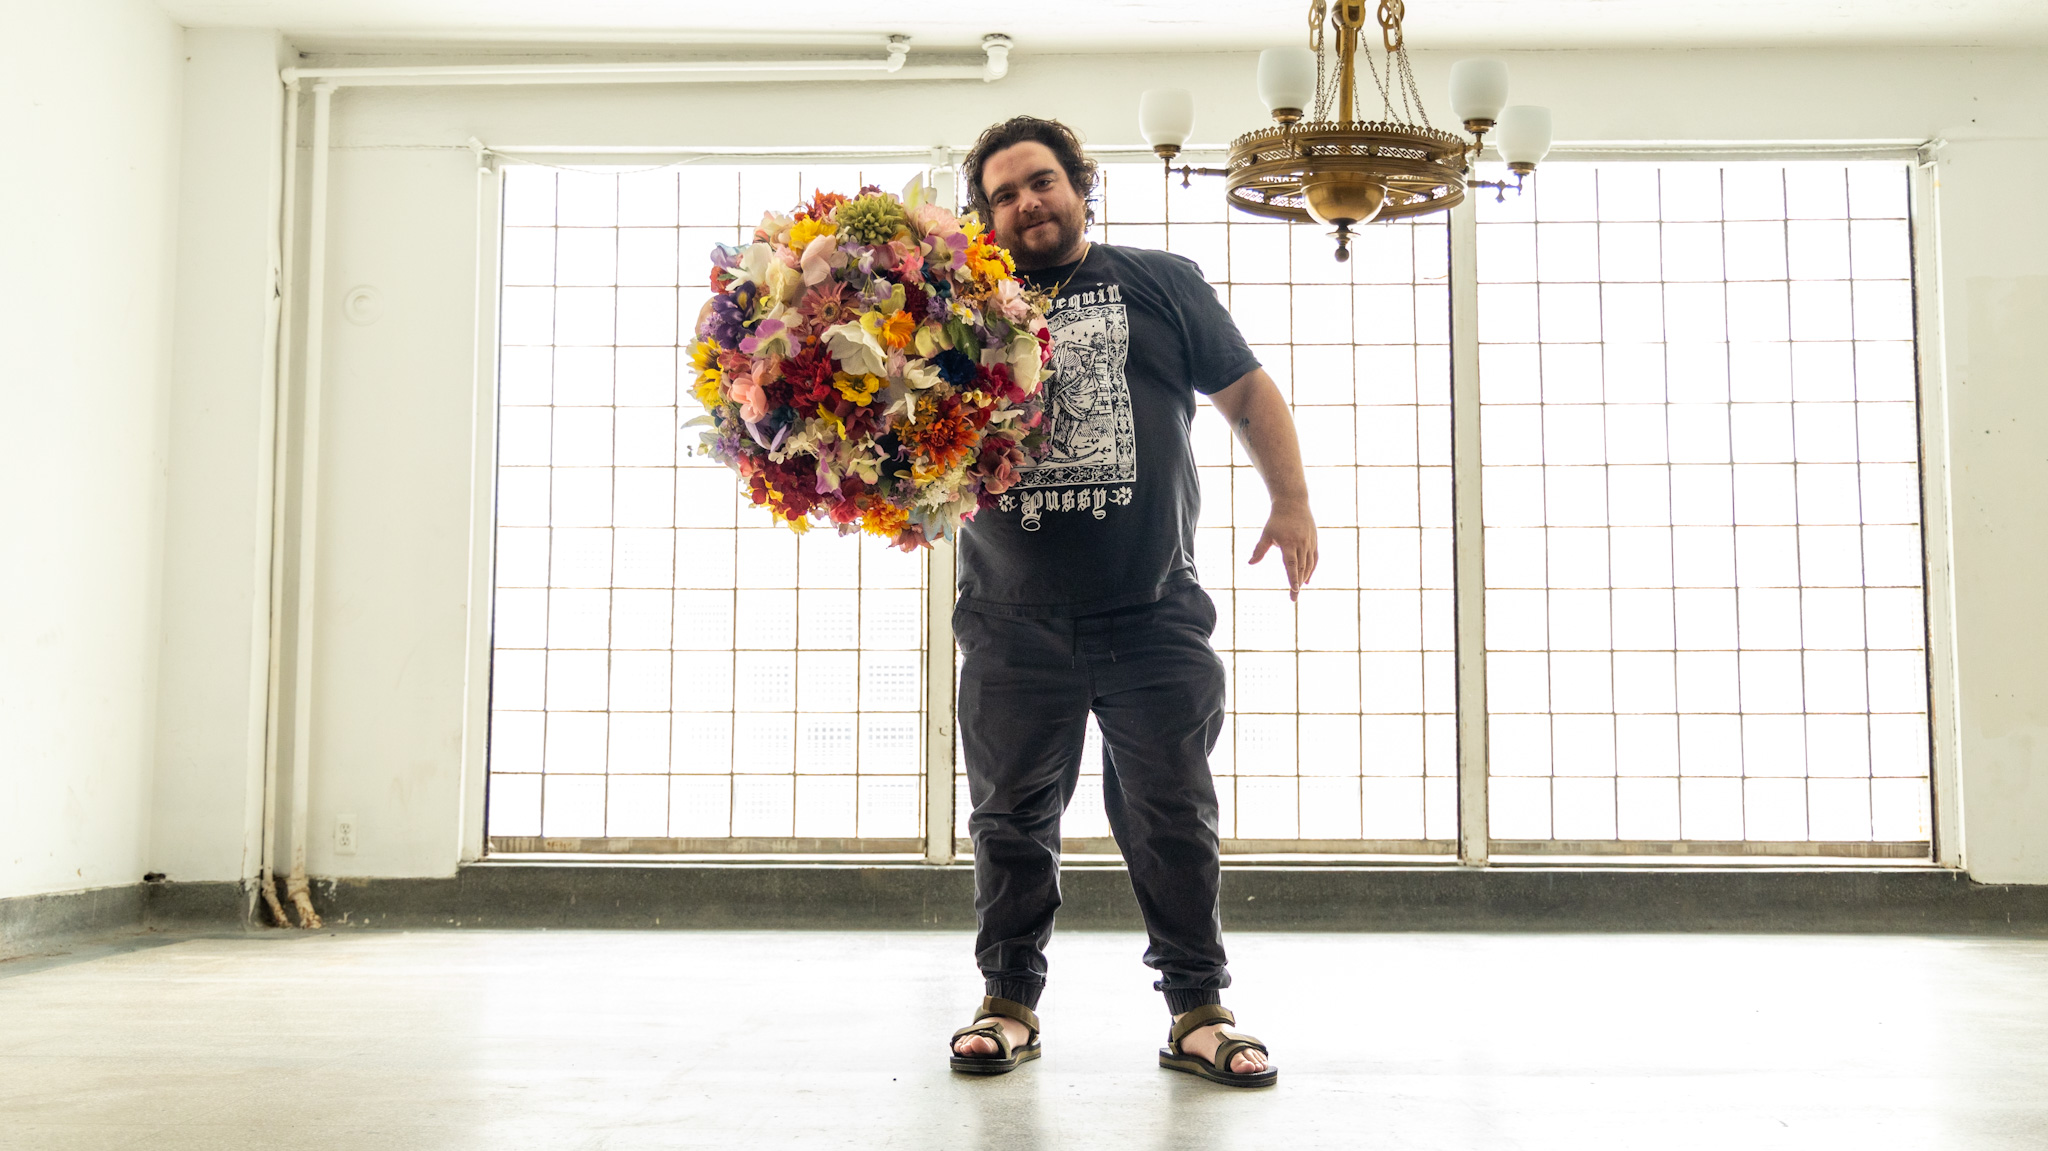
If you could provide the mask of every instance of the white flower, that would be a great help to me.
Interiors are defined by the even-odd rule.
[[[769,296],[779,305],[784,307],[794,305],[805,290],[806,286],[802,271],[776,259],[766,270],[766,280],[765,287]]]
[[[1041,350],[1038,340],[1033,335],[1025,334],[1013,339],[1009,347],[1009,361],[1013,377],[1021,387],[1028,389],[1034,388],[1042,378]]]
[[[875,335],[867,330],[857,320],[827,328],[822,336],[831,355],[839,361],[843,369],[850,374],[884,376],[886,372],[887,353]]]

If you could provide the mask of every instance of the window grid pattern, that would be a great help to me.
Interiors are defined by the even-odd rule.
[[[1511,840],[1926,841],[1929,836],[1929,738],[1908,176],[1903,163],[1698,163],[1548,164],[1521,197],[1479,202],[1479,308],[1492,836]]]
[[[1198,263],[1294,409],[1320,534],[1320,565],[1297,605],[1289,601],[1278,552],[1249,566],[1270,505],[1263,483],[1221,418],[1203,400],[1192,429],[1203,495],[1196,556],[1199,574],[1219,609],[1215,645],[1229,672],[1228,720],[1213,759],[1225,840],[1409,841],[1455,838],[1456,816],[1449,389],[1448,227],[1442,216],[1364,229],[1349,263],[1336,262],[1327,229],[1260,220],[1226,208],[1221,180],[1169,184],[1157,164],[1103,165],[1093,238],[1109,243],[1173,251]],[[1101,739],[1091,719],[1077,793],[1062,826],[1068,840],[1109,836],[1101,801]],[[958,780],[957,826],[965,833],[967,808],[964,777]]]
[[[678,425],[693,415],[681,353],[708,288],[701,286],[711,244],[744,240],[765,209],[787,210],[814,186],[850,191],[870,181],[901,186],[917,169],[687,168],[652,171],[512,169],[505,173],[497,537],[488,832],[494,838],[912,838],[922,831],[924,562],[871,541],[816,531],[799,537],[741,498],[731,471],[693,452],[700,432]]]

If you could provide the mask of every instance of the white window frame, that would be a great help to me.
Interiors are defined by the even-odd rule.
[[[1955,649],[1938,195],[1932,144],[1918,140],[1773,145],[1632,143],[1558,148],[1551,160],[1687,161],[1895,160],[1911,163],[1908,215],[1912,247],[1930,699],[1932,863],[1960,867],[1960,831],[1956,753]],[[495,518],[500,208],[502,201],[502,156],[560,164],[659,163],[691,158],[728,163],[926,159],[944,196],[951,191],[961,148],[916,152],[862,149],[695,154],[673,150],[492,149],[478,152],[476,300],[471,453],[470,590],[466,643],[461,860],[470,863],[486,855],[485,813]],[[1483,517],[1480,485],[1476,201],[1470,198],[1449,213],[1450,246],[1453,527],[1459,818],[1456,860],[1467,866],[1486,866],[1499,851],[1489,832]],[[941,866],[956,860],[954,731],[953,548],[943,543],[927,552],[926,706],[923,862]],[[1518,845],[1539,855],[1686,855],[1687,844],[1614,841]],[[1809,854],[1899,859],[1882,844],[1808,844]],[[1713,844],[1711,859],[1740,854],[1739,845]],[[1221,159],[1190,152],[1190,162]],[[1104,151],[1102,159],[1136,158]]]

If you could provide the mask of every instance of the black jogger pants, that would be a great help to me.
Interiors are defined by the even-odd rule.
[[[1162,975],[1157,985],[1174,1013],[1221,1000],[1218,991],[1230,985],[1220,927],[1218,805],[1208,763],[1224,718],[1225,670],[1209,641],[1217,619],[1213,602],[1199,586],[1185,584],[1152,604],[1079,618],[1031,619],[956,610],[953,627],[963,657],[957,710],[973,809],[969,827],[974,849],[978,929],[976,952],[988,993],[1036,1007],[1048,970],[1044,953],[1059,905],[1060,820],[1077,784],[1088,714],[1093,711],[1104,738],[1103,793],[1109,824],[1126,863],[1150,940],[1143,960]]]

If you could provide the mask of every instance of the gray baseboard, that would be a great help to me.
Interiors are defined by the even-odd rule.
[[[2048,934],[2048,886],[1983,885],[1955,872],[1926,868],[1461,868],[1245,866],[1226,870],[1222,914],[1230,930],[1501,930],[1861,932]],[[965,867],[721,864],[702,866],[490,862],[442,879],[315,881],[316,904],[335,927],[895,929],[973,929],[972,872]],[[1141,921],[1123,868],[1086,865],[1065,870],[1059,923],[1071,929],[1138,929]]]
[[[1387,931],[1718,931],[2048,935],[2048,885],[1985,885],[1956,872],[1929,868],[1673,867],[1669,868],[1332,866],[1229,867],[1224,877],[1223,917],[1230,930]],[[331,929],[968,929],[973,927],[972,869],[896,864],[649,864],[492,861],[464,868],[448,878],[314,879],[313,900]],[[79,941],[142,932],[215,932],[266,928],[254,890],[237,883],[158,883],[0,900],[0,957],[48,952]],[[1142,925],[1123,868],[1090,863],[1066,868],[1059,922],[1065,928],[1136,930]]]
[[[143,883],[115,887],[0,899],[0,958],[28,954],[76,940],[90,939],[139,930],[144,920],[146,897]]]
[[[218,930],[249,926],[256,891],[237,882],[141,882],[113,887],[0,899],[0,959],[43,953],[84,942],[147,931]]]

